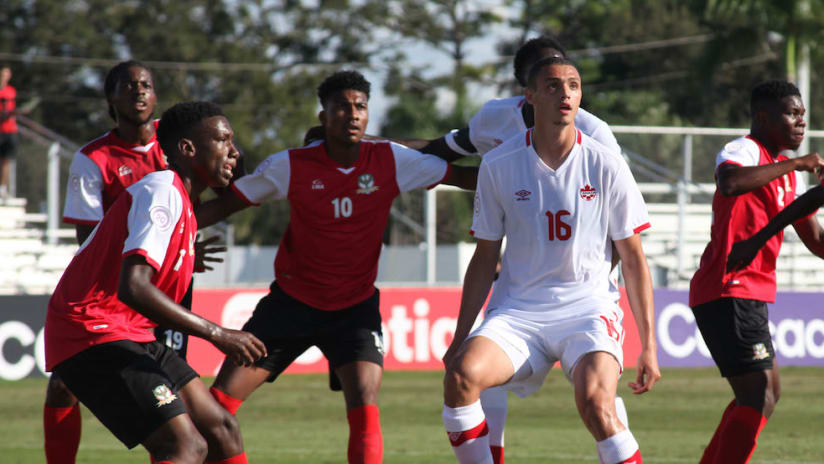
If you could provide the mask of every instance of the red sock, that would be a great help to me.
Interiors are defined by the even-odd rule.
[[[248,464],[248,461],[246,457],[245,452],[240,454],[233,457],[220,460],[212,461],[207,461],[203,464]]]
[[[757,445],[757,437],[765,425],[767,420],[760,412],[748,406],[738,405],[733,408],[721,433],[718,450],[715,462],[726,464],[744,464],[748,462]]]
[[[640,450],[639,448],[632,456],[625,460],[617,464],[643,464],[642,456],[641,455]]]
[[[229,412],[234,415],[244,401],[233,397],[219,390],[212,386],[209,390],[212,395],[218,403],[222,406]]]
[[[490,445],[490,448],[494,464],[504,464],[504,446],[498,446]]]
[[[54,407],[44,406],[43,414],[44,444],[47,464],[74,464],[80,440],[82,424],[79,406],[77,404],[71,407]]]
[[[383,444],[379,416],[379,408],[375,405],[367,405],[355,408],[347,412],[347,416],[350,431],[348,449],[348,462],[360,464],[381,464],[383,459]]]
[[[733,409],[736,407],[736,401],[734,398],[729,404],[724,411],[720,422],[716,429],[709,445],[706,447],[699,464],[712,464],[715,460],[720,444],[720,435],[722,430],[725,426]]]

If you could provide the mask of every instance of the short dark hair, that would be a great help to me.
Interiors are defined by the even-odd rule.
[[[529,70],[534,63],[541,59],[541,51],[548,48],[556,49],[561,53],[562,57],[566,57],[566,51],[559,41],[553,37],[544,35],[536,38],[531,39],[523,44],[516,53],[513,64],[514,68],[514,74],[516,79],[523,88],[527,86]]]
[[[322,106],[325,106],[328,98],[346,90],[355,90],[363,92],[369,99],[371,85],[360,72],[352,70],[343,70],[334,73],[326,78],[320,85],[317,90],[319,100]]]
[[[169,159],[170,165],[172,159],[177,156],[177,142],[183,137],[187,136],[189,132],[196,124],[205,119],[216,116],[225,116],[220,106],[211,102],[198,101],[179,103],[166,110],[162,115],[157,128],[156,135],[161,148]]]
[[[756,85],[751,92],[750,107],[751,115],[755,115],[758,111],[763,110],[766,105],[779,102],[786,97],[791,96],[801,96],[799,89],[791,82],[784,80],[769,80]]]
[[[549,57],[538,60],[530,69],[527,81],[527,87],[535,89],[537,76],[543,68],[554,65],[566,65],[571,66],[577,69],[575,63],[571,60],[565,57]]]
[[[151,73],[151,70],[141,62],[134,60],[127,60],[129,61],[120,62],[109,70],[105,78],[104,85],[104,94],[107,99],[112,96],[119,81],[125,76],[127,76],[128,70],[134,67],[145,69]],[[111,118],[116,121],[116,115],[111,105],[109,105],[108,111]]]

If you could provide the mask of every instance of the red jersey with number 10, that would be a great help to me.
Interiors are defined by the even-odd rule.
[[[94,345],[120,340],[147,342],[156,340],[152,330],[157,324],[124,304],[117,297],[122,262],[125,257],[135,254],[144,256],[148,264],[157,271],[150,281],[173,301],[180,301],[186,292],[192,277],[194,261],[194,243],[197,226],[190,199],[180,178],[174,171],[166,170],[149,174],[126,190],[111,207],[67,267],[50,300],[45,328],[46,367],[49,371],[57,364]]]
[[[735,196],[724,196],[716,189],[712,202],[713,222],[711,228],[711,239],[702,256],[700,264],[690,283],[689,305],[693,307],[723,297],[732,297],[774,302],[776,294],[776,279],[775,270],[777,257],[783,240],[783,231],[770,238],[748,266],[742,270],[726,273],[727,258],[734,242],[749,238],[762,228],[787,205],[803,192],[795,172],[790,172],[753,191]],[[716,157],[716,168],[722,164],[731,163],[742,166],[755,166],[766,165],[787,160],[787,156],[771,153],[753,137],[747,135],[728,143]]]
[[[251,204],[286,197],[290,204],[290,222],[279,246],[275,261],[275,277],[282,290],[294,298],[318,309],[335,310],[347,308],[373,295],[382,236],[394,198],[401,192],[437,184],[448,175],[448,164],[435,156],[427,155],[394,143],[363,141],[359,158],[350,167],[343,167],[327,155],[324,143],[320,142],[301,148],[284,151],[270,156],[251,174],[238,179],[233,185],[234,191]]]

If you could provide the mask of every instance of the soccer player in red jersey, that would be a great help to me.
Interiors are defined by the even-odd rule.
[[[265,342],[270,355],[250,367],[224,362],[211,391],[227,409],[234,412],[249,395],[266,381],[271,382],[306,349],[314,345],[322,350],[342,387],[350,430],[348,450],[349,463],[382,463],[383,447],[377,402],[382,375],[383,345],[378,290],[374,287],[382,236],[393,200],[399,193],[444,182],[472,190],[477,178],[477,169],[449,166],[444,160],[389,142],[362,141],[368,121],[369,82],[357,71],[341,71],[330,76],[319,87],[318,94],[322,107],[319,117],[325,133],[325,140],[271,155],[252,173],[232,184],[234,192],[198,207],[198,222],[208,226],[234,212],[263,201],[285,198],[290,202],[290,221],[275,258],[275,280],[268,295],[261,300],[244,328]]]
[[[153,117],[157,101],[151,71],[141,63],[133,60],[119,63],[109,70],[105,79],[104,88],[110,116],[117,123],[115,128],[84,146],[76,153],[71,164],[66,196],[63,221],[75,225],[78,245],[82,245],[93,229],[122,192],[150,172],[166,169],[167,162],[156,136],[157,121]],[[61,381],[58,375],[52,375],[48,384],[43,416],[46,459],[49,464],[74,464],[78,449],[82,424],[77,400]],[[188,337],[183,333],[158,326],[155,330],[157,337],[171,346],[185,359]],[[180,304],[191,309],[191,285]],[[214,259],[198,256],[197,259]]]
[[[756,447],[757,437],[772,413],[780,393],[778,370],[768,324],[767,302],[774,302],[776,294],[775,266],[783,234],[768,239],[750,265],[729,271],[727,257],[734,242],[744,239],[760,229],[804,190],[795,171],[820,171],[824,163],[816,152],[791,160],[780,152],[797,149],[803,139],[806,124],[804,120],[805,109],[798,90],[793,84],[785,81],[769,81],[754,87],[750,99],[751,122],[750,134],[728,143],[716,158],[716,191],[713,198],[713,221],[710,241],[702,256],[699,268],[691,280],[689,302],[702,335],[721,374],[729,382],[735,397],[724,411],[719,424],[701,459],[701,463],[735,464],[748,462]],[[794,222],[794,228],[807,247],[816,255],[824,257],[824,231],[811,214]]]
[[[247,332],[226,329],[196,315],[175,303],[181,299],[189,286],[194,265],[194,248],[197,226],[191,202],[207,187],[228,186],[238,156],[229,122],[217,105],[203,102],[177,104],[165,112],[158,126],[158,138],[172,169],[152,172],[120,194],[70,263],[50,300],[45,329],[46,368],[57,373],[74,394],[129,448],[142,444],[157,462],[182,463],[212,462],[238,464],[247,463],[236,421],[212,397],[193,369],[170,348],[158,342],[152,330],[160,322],[179,331],[206,339],[240,365],[248,365],[265,356],[267,350],[261,341]]]

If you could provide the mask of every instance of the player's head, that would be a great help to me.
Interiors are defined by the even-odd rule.
[[[765,137],[775,150],[796,150],[803,140],[806,124],[804,120],[805,108],[798,88],[790,82],[782,80],[770,80],[762,83],[753,88],[750,101],[750,108],[752,120],[752,129],[761,137]]]
[[[536,38],[531,39],[523,44],[516,53],[513,63],[515,77],[522,87],[526,87],[530,69],[536,62],[544,58],[553,57],[566,57],[566,53],[563,47],[555,38],[548,36],[541,36]]]
[[[137,61],[131,60],[117,64],[108,71],[104,84],[104,92],[108,104],[109,114],[118,124],[123,122],[140,125],[150,122],[154,112],[157,99],[155,93],[152,73],[146,66]]]
[[[540,60],[534,64],[529,73],[525,93],[527,100],[535,109],[536,126],[540,122],[550,122],[554,124],[567,125],[572,123],[579,107],[582,95],[581,82],[580,76],[574,63],[569,59],[562,57],[548,57]]]
[[[10,80],[12,75],[11,68],[7,65],[0,65],[0,88],[5,87]]]
[[[337,72],[326,78],[318,88],[318,96],[323,109],[318,115],[325,132],[327,142],[347,144],[359,143],[365,133],[369,118],[368,109],[369,94],[371,85],[360,72],[349,70]]]
[[[233,131],[221,108],[213,102],[180,102],[164,112],[158,125],[157,134],[158,141],[163,151],[167,155],[170,165],[179,172],[199,181],[205,186],[214,187],[222,187],[228,185],[232,177],[232,170],[236,164],[239,153],[233,142]]]

